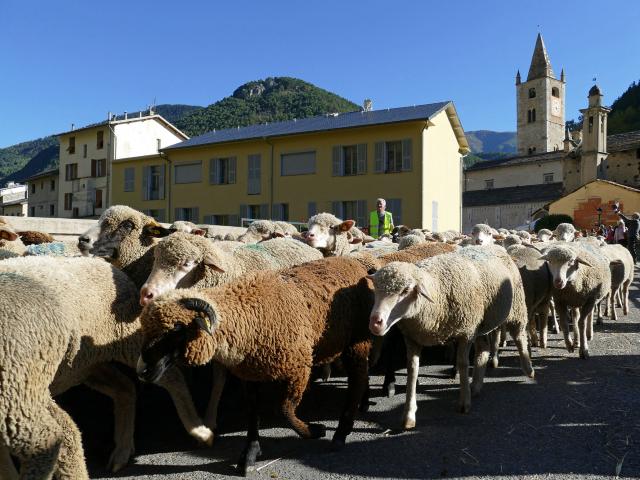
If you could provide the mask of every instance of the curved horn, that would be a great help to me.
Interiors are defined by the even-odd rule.
[[[217,326],[219,322],[217,315],[211,305],[202,299],[194,298],[188,298],[184,299],[181,299],[179,303],[187,309],[197,312],[197,314],[194,320],[198,327],[206,331],[209,335],[213,335],[213,331]]]

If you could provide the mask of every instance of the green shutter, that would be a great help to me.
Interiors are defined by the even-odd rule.
[[[357,174],[359,175],[366,174],[367,170],[367,144],[357,144]]]
[[[210,184],[219,184],[219,170],[218,172],[219,164],[219,159],[215,158],[210,160],[210,179],[209,177]]]
[[[341,146],[334,146],[332,150],[332,176],[342,176],[344,172],[344,168],[341,164],[342,150]]]
[[[375,147],[375,173],[384,173],[385,169],[385,142],[376,142]]]
[[[236,157],[230,157],[228,160],[228,183],[231,184],[235,184],[236,182],[236,166],[237,164]]]
[[[412,143],[411,139],[406,139],[402,141],[402,171],[412,171]]]
[[[244,218],[248,218],[248,205],[240,205],[240,210],[239,215],[240,219],[239,222]]]
[[[143,167],[142,191],[143,200],[149,200],[150,172],[150,166]]]
[[[269,204],[261,204],[260,207],[260,219],[268,219],[270,218],[269,211]]]
[[[344,213],[343,208],[343,203],[338,201],[334,201],[333,203],[332,201],[332,210],[334,215],[340,219],[342,219]]]
[[[358,200],[357,203],[357,217],[356,221],[359,228],[366,227],[367,225],[367,200]]]

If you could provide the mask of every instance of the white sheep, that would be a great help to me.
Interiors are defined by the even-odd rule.
[[[489,245],[495,243],[494,236],[494,230],[489,225],[483,224],[477,224],[472,228],[471,235],[473,240],[476,245]]]
[[[398,245],[398,250],[403,250],[412,246],[421,244],[426,242],[424,235],[418,235],[410,233],[401,237]]]
[[[371,312],[369,328],[374,335],[383,335],[396,323],[405,336],[408,362],[407,391],[403,421],[404,428],[414,428],[416,421],[416,388],[420,351],[423,346],[441,344],[453,339],[458,341],[457,362],[461,385],[459,406],[462,412],[469,412],[471,391],[476,395],[481,388],[489,352],[489,346],[486,335],[505,323],[517,346],[523,371],[529,378],[534,376],[527,347],[527,313],[521,277],[514,263],[503,248],[496,246],[463,248],[456,252],[436,256],[414,264],[393,262],[371,275],[375,290],[375,303]],[[473,385],[470,390],[468,375],[468,360],[470,347],[475,341],[476,357],[473,375]]]
[[[553,235],[552,231],[548,229],[540,229],[537,233],[537,239],[541,242],[546,242],[550,241]]]
[[[10,258],[23,255],[26,251],[26,247],[19,237],[16,231],[3,220],[0,218],[0,261],[4,258]]]
[[[553,233],[553,235],[557,240],[567,242],[571,242],[575,240],[576,234],[576,230],[574,226],[570,223],[560,223],[556,228]]]
[[[321,213],[311,217],[308,221],[308,230],[305,236],[307,243],[314,248],[318,249],[326,256],[340,256],[347,255],[353,251],[359,250],[363,241],[364,234],[356,229],[354,220],[347,220],[343,221],[331,214],[327,213]]]
[[[605,245],[601,247],[602,253],[610,260],[611,280],[611,291],[605,298],[605,315],[611,315],[611,320],[617,320],[617,314],[615,308],[615,299],[618,294],[624,315],[628,315],[628,291],[634,275],[634,264],[633,259],[628,249],[621,245]],[[599,315],[597,323],[601,323],[601,319]]]

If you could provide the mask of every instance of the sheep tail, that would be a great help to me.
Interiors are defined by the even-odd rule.
[[[196,316],[194,320],[198,326],[210,335],[213,335],[213,330],[219,325],[219,320],[215,311],[211,305],[202,299],[196,298],[186,298],[181,300],[180,299],[180,304],[189,310],[196,312]]]

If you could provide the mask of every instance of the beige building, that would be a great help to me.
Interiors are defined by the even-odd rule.
[[[118,119],[114,116],[104,122],[59,134],[60,148],[60,169],[57,216],[62,217],[90,217],[99,215],[112,204],[111,183],[110,183],[112,163],[120,159],[155,154],[161,149],[189,138],[161,116],[153,113],[150,109],[149,115],[143,116],[141,111],[138,116]]]
[[[587,108],[581,110],[583,117],[582,130],[571,134],[565,129],[563,138],[558,147],[558,120],[564,121],[564,71],[560,80],[555,80],[542,38],[538,37],[527,82],[521,84],[518,73],[516,81],[518,117],[518,143],[519,155],[509,158],[480,162],[465,170],[465,190],[463,196],[463,231],[468,231],[477,223],[487,223],[495,227],[515,228],[528,225],[546,205],[590,182],[601,179],[633,187],[640,187],[640,131],[607,136],[607,116],[610,109],[604,106],[602,92],[595,84],[589,91]],[[548,105],[560,105],[556,108],[546,109]],[[534,109],[536,114],[525,113]],[[531,87],[535,89],[528,98]],[[537,79],[539,84],[530,83]]]
[[[9,182],[4,188],[0,188],[0,215],[11,216],[27,216],[27,186],[13,182]]]
[[[59,178],[59,171],[57,168],[48,171],[42,172],[26,179],[25,182],[27,186],[28,196],[28,217],[58,217],[58,200]]]
[[[462,156],[470,150],[452,101],[374,111],[359,111],[210,132],[164,149],[160,154],[113,161],[113,183],[114,201],[145,211],[162,221],[186,220],[219,225],[237,225],[241,218],[281,220],[303,222],[316,213],[331,212],[344,219],[354,219],[360,227],[366,227],[377,197],[384,197],[395,222],[434,230],[459,229],[461,224]]]

